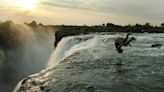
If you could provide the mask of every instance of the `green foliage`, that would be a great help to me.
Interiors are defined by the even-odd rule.
[[[141,33],[146,32],[153,33],[151,32],[159,33],[163,33],[164,31],[164,29],[161,29],[161,27],[153,26],[149,23],[145,23],[144,25],[139,24],[131,25],[122,26],[120,25],[116,25],[112,23],[104,23],[100,25],[88,26],[84,25],[86,26],[72,26],[68,25],[70,26],[66,25],[56,26],[51,26],[52,28],[57,29],[58,29],[58,30],[55,35],[55,39],[56,39],[54,46],[56,47],[57,44],[63,37],[72,35],[87,34],[93,32],[130,32]],[[164,22],[163,25],[164,27]]]
[[[164,23],[161,23],[161,27],[164,27]]]

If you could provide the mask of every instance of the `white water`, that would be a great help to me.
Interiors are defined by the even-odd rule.
[[[38,92],[48,92],[46,91],[53,92],[55,91],[60,92],[164,92],[164,85],[163,87],[164,81],[163,82],[164,75],[164,46],[160,48],[152,48],[151,45],[155,43],[159,43],[164,45],[164,38],[164,34],[132,34],[137,40],[131,43],[133,45],[130,47],[123,47],[123,54],[118,54],[116,50],[114,45],[114,41],[118,36],[124,37],[127,35],[123,33],[118,34],[108,33],[103,33],[101,34],[93,34],[89,35],[73,36],[65,38],[60,42],[56,49],[51,56],[48,67],[54,67],[43,71],[34,75],[30,76],[19,83],[16,88],[14,92],[29,92],[33,91]]]
[[[79,36],[75,36],[67,37],[61,40],[57,47],[51,56],[50,61],[49,59],[48,67],[49,67],[53,66],[57,64],[65,58],[81,50],[94,48],[101,47],[101,52],[107,48],[109,54],[117,53],[116,52],[114,44],[114,40],[118,37],[126,37],[126,34],[124,33],[114,34],[116,33],[102,33],[102,35],[98,34],[85,35]],[[139,56],[164,56],[164,49],[163,45],[160,49],[158,48],[152,48],[151,45],[156,43],[163,44],[164,42],[164,34],[150,34],[146,33],[140,34],[141,33],[136,33],[129,37],[134,37],[138,40],[134,42],[132,42],[132,47],[123,47],[124,51],[124,54],[133,54]],[[94,54],[94,51],[93,53],[90,54]]]

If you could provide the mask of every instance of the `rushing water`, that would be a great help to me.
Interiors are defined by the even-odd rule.
[[[138,33],[131,35],[136,38],[136,41],[133,41],[131,47],[123,47],[123,54],[118,54],[115,48],[114,44],[114,40],[118,37],[124,37],[127,35],[124,33],[103,33],[101,34],[95,34],[76,36],[67,37],[61,40],[51,57],[49,61],[48,66],[49,69],[35,75],[31,76],[27,79],[24,80],[19,83],[15,91],[17,92],[26,91],[31,91],[33,90],[38,91],[42,91],[46,88],[51,91],[58,92],[163,92],[164,90],[164,46],[152,48],[151,45],[154,44],[164,44],[164,34],[158,34]],[[34,81],[36,85],[32,85]],[[49,67],[54,67],[50,69]]]
[[[108,49],[107,52],[108,54],[112,54],[116,53],[114,44],[114,40],[118,37],[126,37],[126,34],[120,33],[121,34],[109,33],[102,33],[102,35],[94,34],[90,35],[74,36],[64,38],[59,44],[52,55],[52,59],[51,57],[49,61],[50,65],[50,66],[54,64],[53,63],[59,62],[66,57],[78,51],[86,49],[89,50],[91,50],[91,48],[100,48],[100,46],[102,50],[100,50],[101,52],[105,51],[107,51],[103,49]],[[164,42],[164,34],[150,34],[146,33],[142,34],[138,33],[139,34],[134,34],[130,37],[136,37],[137,41],[133,42],[132,41],[133,45],[132,47],[123,47],[124,51],[124,55],[128,56],[134,54],[132,55],[139,56],[148,56],[152,57],[159,56],[164,56],[164,47],[160,47],[152,48],[151,45],[154,44],[163,44]],[[95,53],[90,53],[93,54]]]

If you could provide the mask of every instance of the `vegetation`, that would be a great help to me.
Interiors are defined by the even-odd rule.
[[[112,23],[108,23],[100,25],[89,26],[83,25],[85,26],[80,26],[64,25],[57,25],[59,26],[48,25],[54,29],[57,29],[57,31],[55,35],[55,39],[56,39],[54,46],[56,47],[57,44],[63,37],[73,35],[85,34],[95,32],[126,32],[141,33],[147,32],[150,33],[164,33],[164,23],[161,24],[161,26],[154,26],[149,23],[145,23],[144,25],[139,24],[131,25],[122,26],[120,25],[116,25]]]
[[[33,21],[30,23],[25,23],[23,24],[29,27],[33,30],[40,30],[40,28],[45,30],[49,30],[47,29],[51,28],[51,30],[55,32],[55,41],[54,46],[56,47],[57,44],[63,37],[73,35],[85,34],[95,32],[125,32],[142,33],[146,32],[151,33],[164,33],[164,23],[160,23],[162,24],[159,26],[154,26],[149,23],[146,23],[142,25],[140,24],[130,25],[126,25],[124,26],[118,25],[111,23],[104,23],[100,25],[87,26],[85,25],[81,26],[73,25],[48,25],[46,26],[40,23],[41,24],[37,24],[37,22]],[[11,47],[18,47],[18,44],[20,39],[19,34],[20,34],[18,30],[17,32],[18,29],[22,29],[22,25],[14,24],[14,22],[10,21],[6,21],[8,22],[0,22],[0,48],[5,48],[9,49]],[[22,40],[22,37],[21,38]]]

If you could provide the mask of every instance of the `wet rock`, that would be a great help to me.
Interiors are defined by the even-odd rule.
[[[89,86],[85,89],[87,89],[87,92],[94,92],[95,90],[95,89],[93,86]]]

